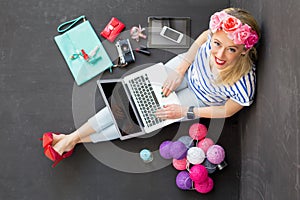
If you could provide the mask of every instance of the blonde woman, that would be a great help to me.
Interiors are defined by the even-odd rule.
[[[185,77],[188,84],[188,89],[192,94],[186,96],[186,98],[191,98],[195,96],[196,101],[189,105],[167,105],[156,113],[159,118],[168,119],[184,117],[191,119],[196,117],[217,118],[224,118],[232,116],[245,106],[249,106],[253,101],[256,79],[254,61],[256,58],[256,50],[254,46],[257,43],[260,36],[260,32],[256,21],[247,11],[236,8],[228,8],[212,15],[209,24],[210,28],[199,36],[185,55],[181,56],[182,60],[179,65],[175,66],[174,72],[165,82],[163,88],[163,95],[168,96],[172,91],[176,91],[179,85],[181,85]]]
[[[251,14],[244,10],[235,8],[229,8],[211,15],[209,26],[209,30],[203,32],[195,41],[187,53],[179,55],[165,64],[169,72],[169,76],[162,86],[162,95],[166,97],[172,92],[176,92],[180,100],[181,104],[164,105],[162,109],[156,111],[156,116],[163,119],[183,118],[183,120],[193,119],[198,117],[213,118],[224,118],[232,116],[244,107],[252,104],[254,96],[256,80],[254,62],[256,55],[255,45],[260,37],[260,32],[257,23]],[[86,142],[97,142],[110,140],[119,138],[117,132],[107,108],[104,108],[91,118],[77,130],[70,134],[57,134],[50,132],[44,134],[42,140],[45,155],[54,162],[54,166],[63,159],[71,155],[76,144]]]

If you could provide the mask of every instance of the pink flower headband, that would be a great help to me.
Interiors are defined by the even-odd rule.
[[[209,24],[210,30],[214,33],[218,30],[222,30],[226,33],[227,33],[229,39],[234,40],[232,41],[236,44],[244,44],[245,48],[249,49],[253,47],[258,41],[258,36],[256,32],[247,24],[243,24],[240,20],[235,17],[228,14],[224,11],[220,11],[222,12],[217,12],[211,16]]]

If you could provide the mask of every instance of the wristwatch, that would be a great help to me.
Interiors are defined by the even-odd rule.
[[[190,106],[187,113],[187,118],[190,119],[194,119],[195,117],[195,115],[193,111],[194,107],[195,106]]]

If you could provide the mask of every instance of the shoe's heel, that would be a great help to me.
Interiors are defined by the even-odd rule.
[[[58,158],[57,161],[56,159],[52,165],[52,168],[54,168],[59,162],[63,160],[63,157]]]

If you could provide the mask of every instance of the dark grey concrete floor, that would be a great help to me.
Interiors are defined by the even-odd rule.
[[[180,16],[186,16],[191,17],[191,37],[195,38],[200,33],[207,28],[209,16],[215,11],[228,6],[229,2],[219,2],[191,0],[185,1],[176,0],[170,1],[151,0],[147,1],[124,1],[120,0],[100,1],[91,0],[87,1],[39,1],[35,0],[21,1],[12,0],[0,2],[0,83],[1,115],[0,144],[1,148],[0,161],[0,199],[107,199],[111,200],[122,199],[139,199],[143,200],[152,199],[223,199],[230,200],[239,198],[240,150],[240,140],[237,123],[237,116],[226,120],[219,142],[226,150],[226,159],[229,164],[227,168],[212,175],[215,182],[215,188],[211,193],[203,195],[193,191],[183,191],[177,188],[175,182],[177,171],[170,165],[148,173],[129,173],[115,169],[97,158],[90,151],[96,147],[105,146],[104,143],[77,146],[73,156],[65,160],[55,168],[51,168],[51,161],[44,156],[39,139],[45,131],[68,133],[74,130],[88,118],[85,114],[78,116],[75,122],[74,113],[79,100],[88,96],[96,100],[96,105],[91,110],[100,108],[97,102],[99,95],[95,89],[81,97],[74,96],[74,90],[79,91],[94,84],[98,77],[81,87],[77,87],[62,57],[53,40],[54,36],[58,34],[56,28],[60,23],[83,14],[91,21],[97,33],[101,31],[112,16],[119,17],[126,25],[128,30],[131,26],[139,24],[147,26],[147,17],[151,15]],[[161,142],[167,139],[174,139],[175,134],[178,130],[179,124],[175,124],[163,129],[159,134],[149,138],[137,138],[125,141],[115,141],[111,143],[129,152],[137,152],[142,148],[146,146],[153,150],[157,150]],[[137,63],[125,69],[117,69],[110,75],[107,71],[103,76],[107,78],[119,77],[128,70],[132,69],[137,65],[149,62],[164,61],[170,58],[170,54],[153,48],[151,56],[137,55]],[[181,134],[185,135],[191,122],[187,122],[180,125]],[[210,120],[200,119],[204,124],[209,125]]]

